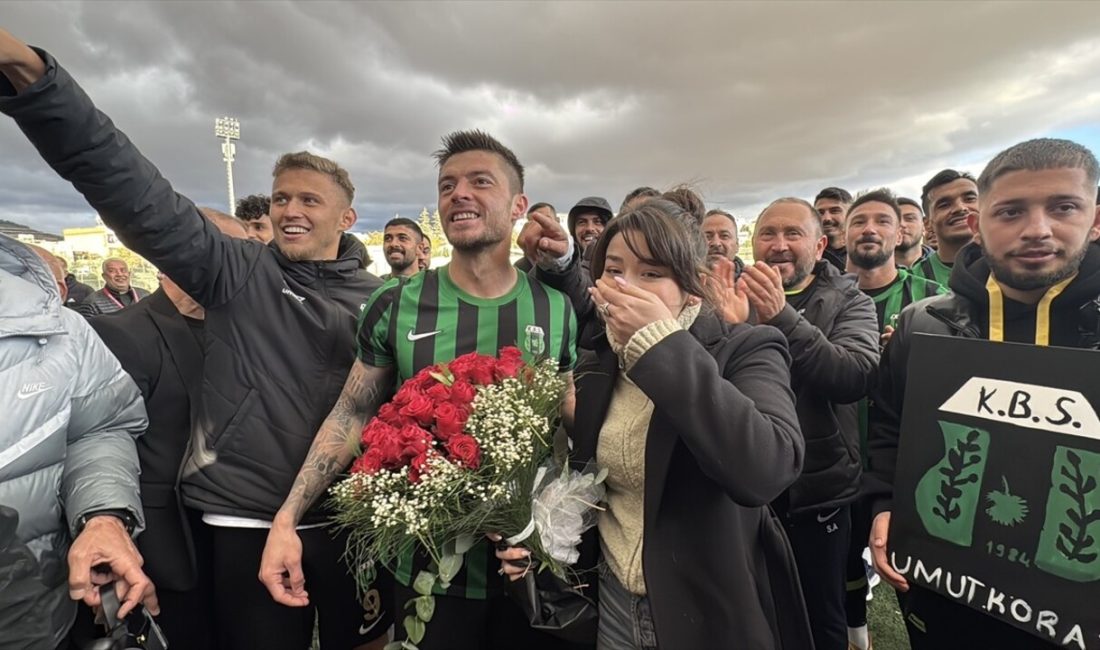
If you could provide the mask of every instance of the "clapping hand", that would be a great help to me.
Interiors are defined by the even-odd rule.
[[[720,258],[715,262],[713,272],[710,278],[718,284],[712,294],[716,310],[721,318],[729,324],[737,324],[745,322],[748,318],[750,310],[749,300],[746,291],[738,289],[735,277],[735,266],[732,260],[725,258]]]
[[[777,270],[762,262],[758,262],[745,268],[738,283],[738,289],[746,294],[749,302],[757,314],[760,323],[768,323],[780,313],[786,304],[786,299],[781,276]]]

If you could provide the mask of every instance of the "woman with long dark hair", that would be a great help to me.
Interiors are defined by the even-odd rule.
[[[793,559],[782,529],[767,505],[796,479],[801,469],[804,448],[795,413],[784,337],[768,326],[726,325],[712,306],[745,300],[705,270],[706,245],[696,222],[674,203],[655,198],[610,221],[592,257],[592,298],[599,321],[589,323],[587,341],[595,351],[595,366],[578,370],[572,462],[579,467],[592,460],[608,470],[608,499],[597,528],[600,552],[598,648],[612,650],[723,648],[809,648],[812,644]],[[523,550],[501,551],[502,559],[521,558]],[[512,576],[522,572],[522,562],[504,566]]]

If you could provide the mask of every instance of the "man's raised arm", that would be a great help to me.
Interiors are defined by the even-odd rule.
[[[259,577],[277,603],[289,606],[306,606],[309,601],[304,586],[305,581],[301,566],[302,546],[295,528],[303,516],[335,479],[354,460],[358,447],[358,440],[365,422],[373,416],[394,387],[394,367],[375,367],[355,360],[340,396],[318,432],[284,503],[275,517],[262,556]],[[289,575],[289,584],[283,579]]]
[[[80,87],[50,55],[30,47],[7,32],[0,29],[0,111],[12,117],[46,162],[63,178],[71,182],[126,246],[146,258],[201,304],[208,308],[220,304],[235,294],[261,249],[224,236],[203,218],[190,200],[176,193],[159,172],[92,102]]]

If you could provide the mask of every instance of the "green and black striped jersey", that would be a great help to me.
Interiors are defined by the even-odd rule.
[[[944,287],[949,287],[948,283],[952,270],[952,266],[945,263],[940,257],[938,252],[934,252],[913,266],[911,270],[914,275],[933,281]]]
[[[884,287],[873,290],[864,290],[873,300],[875,304],[880,333],[884,331],[886,326],[895,326],[897,318],[902,310],[909,305],[930,296],[948,293],[946,288],[933,280],[918,276],[911,270],[898,267],[896,280]]]
[[[890,284],[877,290],[863,290],[874,300],[880,333],[884,332],[886,326],[895,327],[899,313],[911,304],[927,297],[949,293],[945,285],[941,285],[932,280],[919,276],[909,269],[898,267],[898,277]],[[867,443],[870,402],[865,396],[858,404],[858,410],[861,454],[864,469],[867,469],[869,460]]]
[[[522,273],[517,273],[517,281],[512,290],[500,298],[490,299],[477,298],[462,291],[450,279],[448,266],[422,272],[408,279],[401,278],[388,281],[372,295],[362,312],[358,336],[358,358],[365,364],[377,367],[396,367],[397,387],[427,366],[450,361],[469,352],[496,356],[502,347],[517,346],[529,362],[549,357],[556,358],[562,371],[570,371],[575,363],[576,322],[569,298]],[[445,594],[483,600],[491,587],[495,591],[503,588],[500,578],[488,569],[495,560],[490,546],[482,541],[467,552],[463,568]],[[428,563],[426,553],[409,554],[400,560],[394,570],[396,579],[407,586]]]

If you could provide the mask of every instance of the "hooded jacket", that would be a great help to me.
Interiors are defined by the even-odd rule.
[[[64,639],[77,609],[69,598],[67,579],[67,550],[84,514],[105,509],[127,509],[143,527],[144,521],[138,493],[138,461],[134,440],[146,427],[146,414],[137,388],[79,313],[63,308],[52,275],[36,254],[17,241],[0,235],[0,393],[5,412],[0,426],[0,646],[24,648],[54,648]]]
[[[892,509],[892,499],[906,381],[906,365],[912,336],[917,333],[976,338],[989,338],[989,295],[985,286],[991,271],[978,245],[971,243],[961,250],[949,278],[950,294],[932,297],[913,304],[902,312],[895,331],[882,357],[878,384],[872,394],[869,428],[870,467],[865,479],[873,515]],[[1049,344],[1066,347],[1094,349],[1100,348],[1100,246],[1090,243],[1077,275],[1051,303]],[[1004,341],[1035,343],[1036,307],[1016,302],[1004,297]]]
[[[191,201],[177,193],[48,53],[38,50],[48,69],[43,77],[19,94],[0,77],[0,110],[11,116],[50,166],[78,189],[125,245],[154,264],[206,310],[201,405],[194,423],[204,444],[193,451],[183,482],[185,503],[206,512],[270,520],[284,501],[317,430],[337,399],[355,355],[355,335],[359,310],[382,281],[363,270],[364,246],[348,234],[342,236],[336,261],[291,261],[275,246],[226,236],[202,216]],[[320,520],[319,513],[306,516],[307,523]]]

